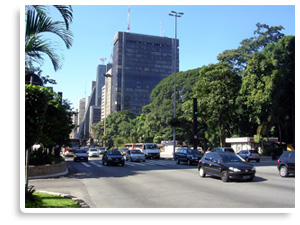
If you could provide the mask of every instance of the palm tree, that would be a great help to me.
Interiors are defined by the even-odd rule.
[[[48,6],[40,5],[29,5],[31,6],[26,6],[25,13],[26,18],[25,23],[26,27],[25,34],[25,64],[28,68],[33,62],[41,63],[40,64],[44,61],[43,54],[46,54],[50,59],[53,65],[55,71],[61,68],[61,57],[55,53],[55,50],[52,46],[50,41],[43,38],[43,34],[48,32],[57,35],[64,43],[67,49],[71,48],[73,41],[73,33],[69,30],[69,26],[73,19],[73,11],[71,6],[59,5],[53,5],[60,13],[64,20],[65,21],[53,21],[51,17],[48,14]]]

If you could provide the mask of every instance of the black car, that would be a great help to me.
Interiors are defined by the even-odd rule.
[[[198,170],[200,177],[204,177],[208,174],[214,176],[220,177],[223,182],[226,182],[231,179],[234,180],[249,180],[249,181],[253,180],[256,171],[254,166],[247,162],[237,155],[232,153],[216,152],[211,152],[205,154],[198,163]]]
[[[277,162],[277,167],[279,171],[280,176],[285,177],[286,177],[290,174],[295,174],[295,151],[286,151],[282,153],[282,154],[279,158]]]
[[[109,151],[105,151],[102,157],[102,164],[108,166],[113,164],[116,165],[122,164],[120,165],[124,166],[125,164],[125,163],[123,155],[117,150],[107,150]]]
[[[180,162],[185,162],[189,165],[196,164],[201,158],[203,156],[198,150],[194,149],[179,149],[175,152],[174,157],[175,161],[176,159],[177,164],[180,164]]]

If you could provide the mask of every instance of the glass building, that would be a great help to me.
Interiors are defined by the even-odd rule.
[[[123,32],[118,32],[114,38],[112,75],[112,85],[111,89],[112,101],[111,109],[112,113],[123,110],[130,109],[134,114],[139,115],[142,113],[142,107],[150,103],[150,95],[155,86],[163,79],[167,77],[174,72],[175,63],[174,61],[175,43],[174,39],[163,37],[138,34]],[[177,39],[176,44],[177,50],[176,71],[179,71],[179,40]]]

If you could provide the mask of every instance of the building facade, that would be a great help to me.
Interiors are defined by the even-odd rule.
[[[163,79],[174,73],[174,66],[178,72],[179,70],[179,40],[176,41],[177,52],[176,63],[174,62],[175,56],[175,40],[170,38],[138,34],[122,32],[118,32],[114,38],[112,75],[111,100],[111,109],[112,113],[123,110],[130,109],[134,114],[139,115],[142,113],[142,107],[150,103],[150,95],[155,86]]]

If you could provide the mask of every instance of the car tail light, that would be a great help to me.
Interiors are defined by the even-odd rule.
[[[201,159],[197,162],[200,163],[201,163]]]
[[[277,163],[278,164],[282,163],[281,162],[278,158]]]
[[[252,156],[251,152],[249,156]]]

